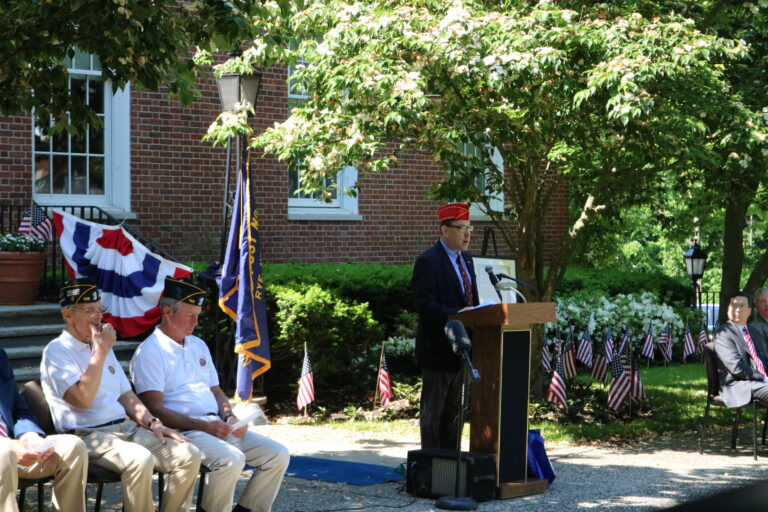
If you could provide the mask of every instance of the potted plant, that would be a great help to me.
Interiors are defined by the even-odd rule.
[[[11,305],[24,305],[33,304],[36,297],[45,258],[46,242],[41,239],[21,234],[6,233],[0,235],[0,304]]]

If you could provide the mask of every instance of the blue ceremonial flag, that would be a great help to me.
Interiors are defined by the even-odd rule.
[[[219,307],[236,322],[235,348],[238,358],[235,399],[239,402],[249,402],[252,396],[252,386],[254,378],[266,372],[271,367],[262,270],[260,262],[260,246],[257,217],[251,201],[248,157],[250,151],[245,147],[243,153],[243,163],[239,172],[226,253],[223,266],[219,291]]]

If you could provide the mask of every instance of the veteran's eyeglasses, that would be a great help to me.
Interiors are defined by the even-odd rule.
[[[79,306],[72,306],[71,308],[79,311],[84,313],[88,316],[92,316],[103,315],[107,313],[107,309],[102,307],[102,308],[83,307]]]
[[[470,225],[464,226],[458,226],[454,225],[446,224],[446,227],[452,228],[456,229],[462,233],[472,233],[474,229],[474,226],[468,226]]]

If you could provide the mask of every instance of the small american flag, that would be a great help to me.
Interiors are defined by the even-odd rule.
[[[543,370],[548,373],[552,371],[552,367],[551,363],[552,357],[548,345],[549,340],[545,337],[544,342],[543,340],[542,346],[541,357]]]
[[[630,377],[629,372],[625,371],[624,364],[622,361],[625,352],[627,337],[625,337],[620,347],[619,351],[613,354],[613,358],[610,364],[612,379],[608,397],[608,406],[615,410],[619,410],[629,395],[632,387],[632,383]]]
[[[0,438],[6,438],[10,437],[8,431],[7,426],[4,420],[0,416]]]
[[[49,241],[53,241],[53,224],[43,209],[36,204],[34,204],[26,209],[18,229],[18,233]]]
[[[578,346],[577,357],[578,360],[588,367],[593,367],[593,357],[591,336],[588,325],[584,330],[580,338]]]
[[[665,361],[669,361],[671,358],[671,347],[670,338],[668,330],[668,323],[664,328],[662,332],[657,341],[659,348]]]
[[[314,401],[313,373],[306,345],[304,346],[305,350],[303,363],[297,399],[297,408],[302,409]]]
[[[593,379],[603,382],[605,382],[608,376],[607,370],[607,366],[612,360],[613,345],[612,332],[609,326],[602,341],[598,343],[591,375]]]
[[[641,350],[641,354],[650,360],[654,359],[654,344],[653,326],[649,321],[649,326],[644,339],[643,345]]]
[[[632,389],[631,394],[632,400],[637,401],[645,400],[647,398],[644,389],[641,378],[640,373],[637,367],[635,360],[633,359],[631,367],[632,369]]]
[[[696,350],[692,333],[688,325],[686,325],[686,330],[683,339],[683,363],[687,357],[695,353]]]
[[[702,322],[701,330],[698,338],[697,345],[697,352],[701,353],[705,344],[709,341],[708,336],[706,324]]]
[[[568,410],[565,383],[563,376],[564,369],[563,366],[563,357],[562,353],[559,353],[555,356],[556,360],[556,364],[545,400],[560,404]]]
[[[564,372],[563,376],[565,379],[574,377],[577,373],[575,359],[575,347],[573,339],[573,327],[569,325],[567,336],[563,348],[563,358]]]
[[[385,408],[389,406],[390,400],[393,397],[391,381],[384,352],[382,351],[380,366],[377,378],[380,395],[379,397],[381,406]]]

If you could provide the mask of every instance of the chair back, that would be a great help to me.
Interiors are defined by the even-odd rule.
[[[707,392],[710,397],[718,396],[720,392],[720,384],[718,374],[717,356],[715,350],[713,342],[704,343],[702,352],[707,379]]]
[[[21,393],[30,409],[37,421],[37,423],[47,436],[56,433],[49,406],[39,381],[29,381],[22,386]]]

